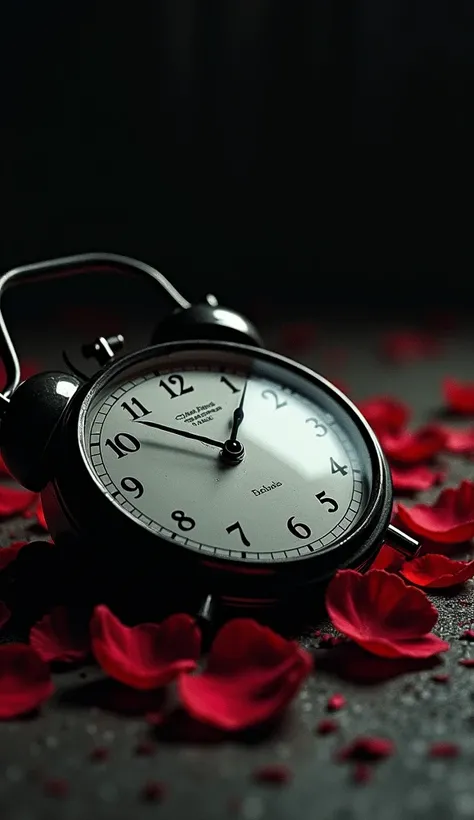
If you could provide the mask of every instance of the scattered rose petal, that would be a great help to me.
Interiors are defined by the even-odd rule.
[[[346,701],[345,697],[341,694],[335,694],[328,699],[327,708],[330,711],[338,711],[346,706]]]
[[[442,388],[446,407],[451,411],[458,414],[464,414],[468,415],[474,413],[474,382],[464,382],[451,378],[447,378],[443,381]]]
[[[373,769],[369,764],[359,761],[357,761],[353,769],[352,775],[352,779],[354,783],[360,784],[364,784],[368,782],[372,779],[373,773]]]
[[[293,779],[293,774],[289,767],[283,764],[271,764],[267,765],[261,766],[254,770],[253,774],[253,778],[256,782],[274,785],[286,785]]]
[[[165,798],[166,790],[163,784],[157,781],[148,781],[144,786],[141,791],[141,798],[147,802],[160,802]]]
[[[413,533],[439,543],[452,544],[462,543],[471,539],[474,535],[474,483],[465,479],[457,488],[447,488],[441,491],[435,503],[431,506],[423,504],[407,507],[400,502],[398,506],[398,517]]]
[[[337,760],[344,761],[375,762],[389,757],[394,753],[395,747],[392,741],[384,738],[367,736],[362,736],[355,739],[337,752]]]
[[[47,663],[55,662],[70,663],[76,663],[86,658],[90,651],[90,644],[88,635],[79,631],[76,625],[71,622],[71,615],[65,607],[57,607],[50,613],[44,616],[30,631],[30,644],[40,657]]]
[[[438,673],[433,675],[432,676],[432,681],[436,683],[444,684],[448,683],[450,679],[450,675],[446,673]]]
[[[332,734],[338,731],[339,727],[336,721],[332,719],[327,718],[322,720],[317,724],[316,728],[316,732],[321,735],[327,735]]]
[[[460,751],[459,747],[456,743],[445,741],[438,741],[432,743],[429,748],[429,756],[433,758],[446,758],[451,759],[459,756]]]
[[[428,425],[413,431],[404,430],[394,434],[390,433],[383,433],[378,436],[385,454],[389,460],[405,464],[414,464],[428,460],[442,451],[445,445],[445,436],[440,426]]]
[[[443,470],[435,470],[425,465],[421,465],[405,468],[396,467],[391,465],[391,473],[394,492],[409,493],[427,490],[443,481],[445,474]]]
[[[4,602],[0,601],[0,628],[4,626],[9,620],[11,616],[11,613],[9,609]]]
[[[18,554],[29,542],[27,541],[17,541],[6,547],[0,548],[0,571],[4,569],[14,560],[15,560]]]
[[[461,634],[460,638],[463,639],[470,641],[474,641],[474,630],[470,629],[465,631],[465,632]]]
[[[404,561],[402,554],[388,545],[383,545],[373,562],[371,566],[371,570],[384,570],[388,572],[398,572]]]
[[[36,497],[36,493],[21,488],[2,485],[0,488],[0,519],[4,520],[21,514],[30,508]]]
[[[456,454],[463,454],[467,455],[474,454],[474,428],[462,429],[453,428],[443,425],[439,425],[445,437],[444,449],[448,452]]]
[[[29,507],[24,513],[24,517],[28,519],[36,518],[36,523],[39,527],[41,529],[47,532],[48,528],[46,521],[42,504],[41,497],[38,496],[34,505]]]
[[[408,422],[410,416],[410,412],[408,407],[397,399],[390,397],[385,397],[374,397],[359,404],[359,409],[377,435],[382,433],[395,434],[400,432]]]
[[[421,587],[440,589],[460,585],[474,576],[474,561],[457,561],[441,554],[427,554],[420,557],[405,561],[400,572],[406,580]]]
[[[474,668],[474,659],[470,658],[466,658],[458,660],[458,664],[463,666],[467,668]]]
[[[393,362],[398,364],[423,359],[435,355],[439,350],[439,344],[438,337],[433,334],[425,332],[406,330],[408,331],[398,331],[386,333],[382,341],[382,349],[386,358]]]
[[[0,646],[0,719],[12,718],[35,710],[53,694],[54,687],[50,677],[49,668],[34,651],[31,647],[24,644],[11,643]]]
[[[50,778],[44,782],[44,791],[47,796],[60,798],[65,797],[69,794],[70,788],[69,782],[63,778]]]
[[[128,628],[117,619],[106,606],[100,605],[95,608],[91,621],[91,639],[94,655],[105,672],[113,678],[133,688],[146,690],[161,687],[167,684],[182,672],[190,672],[195,668],[200,651],[200,632],[194,620],[186,614],[172,615],[159,625],[148,623]]]
[[[200,721],[228,731],[238,731],[274,718],[286,708],[312,669],[312,657],[295,642],[287,640],[271,630],[251,619],[240,618],[227,622],[217,634],[210,651],[206,670],[200,675],[181,675],[178,681],[178,688],[182,704],[189,714]]]
[[[448,649],[449,645],[430,632],[437,620],[437,612],[421,589],[407,586],[399,576],[380,570],[371,570],[364,574],[351,570],[340,570],[329,584],[326,595],[326,608],[335,627],[365,649],[373,654],[389,658],[427,658]]]

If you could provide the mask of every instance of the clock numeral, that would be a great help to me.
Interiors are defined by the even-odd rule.
[[[271,398],[275,403],[275,411],[288,405],[286,401],[279,401],[279,398],[276,392],[270,389],[265,389],[262,393],[262,398],[267,399]]]
[[[338,503],[332,498],[326,495],[324,490],[320,492],[314,496],[319,500],[320,504],[329,505],[327,512],[332,513],[336,512],[339,508]]]
[[[171,518],[177,523],[180,530],[185,531],[190,531],[195,527],[196,523],[194,519],[188,516],[181,510],[176,510],[171,513]]]
[[[127,492],[131,493],[135,493],[134,499],[138,499],[142,496],[144,492],[144,488],[140,481],[131,476],[127,476],[122,479],[121,484],[122,489]]]
[[[239,522],[235,522],[235,523],[226,527],[226,531],[230,534],[236,530],[239,534],[242,542],[246,547],[250,547],[250,543],[246,537]]]
[[[129,402],[122,402],[121,407],[129,413],[132,419],[132,420],[136,420],[151,413],[138,399],[132,397]]]
[[[301,539],[306,539],[311,537],[311,529],[305,524],[300,522],[295,523],[294,520],[295,516],[291,516],[287,522],[287,526],[290,532],[295,536]]]
[[[306,420],[306,423],[312,423],[316,431],[320,431],[315,433],[317,437],[324,437],[327,433],[327,427],[321,423],[316,417],[311,417]]]
[[[118,433],[112,441],[109,437],[105,442],[106,446],[110,447],[117,456],[118,458],[122,458],[131,453],[139,450],[141,445],[139,441],[133,436],[126,433]]]
[[[348,469],[347,465],[342,465],[344,466],[339,465],[331,456],[330,458],[331,472],[333,474],[339,473],[343,476],[347,476]]]
[[[226,376],[221,376],[220,382],[224,383],[232,392],[234,394],[242,391],[240,389],[235,387],[229,380]]]
[[[166,390],[166,391],[172,399],[194,391],[194,386],[184,387],[184,378],[178,374],[174,374],[168,377],[167,381],[160,379],[159,386]],[[179,392],[175,392],[170,385],[178,385]]]

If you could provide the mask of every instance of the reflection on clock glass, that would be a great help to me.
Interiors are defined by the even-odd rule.
[[[163,538],[209,556],[250,562],[283,560],[309,556],[346,536],[364,512],[370,493],[372,481],[369,452],[354,422],[340,405],[309,380],[282,365],[244,353],[215,349],[174,353],[142,361],[121,372],[101,388],[89,404],[79,442],[90,468],[109,499],[141,524]],[[223,445],[232,437],[243,446],[243,459],[237,464],[222,458]],[[234,415],[243,398],[242,414]]]

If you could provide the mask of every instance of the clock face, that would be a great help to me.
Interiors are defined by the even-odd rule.
[[[113,504],[160,537],[206,556],[248,562],[272,562],[307,558],[348,535],[366,509],[372,483],[369,451],[357,426],[343,406],[321,386],[278,362],[258,358],[253,351],[232,353],[214,348],[175,352],[143,360],[113,376],[88,403],[80,433],[80,445],[90,471]],[[229,440],[235,420],[234,438],[244,447],[240,463],[222,457],[224,443]]]

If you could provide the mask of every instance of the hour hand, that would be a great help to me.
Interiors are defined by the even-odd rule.
[[[218,447],[222,450],[224,447],[224,442],[219,441],[205,436],[198,435],[186,430],[182,430],[158,423],[142,419],[136,419],[135,422],[149,427],[158,429],[190,439],[199,441],[203,443]]]

